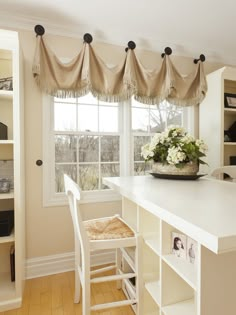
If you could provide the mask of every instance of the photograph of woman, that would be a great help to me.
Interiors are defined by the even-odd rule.
[[[178,233],[174,233],[173,231],[172,236],[172,252],[175,256],[179,258],[186,259],[186,236]]]

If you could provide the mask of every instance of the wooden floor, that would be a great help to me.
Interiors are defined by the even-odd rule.
[[[67,272],[64,273],[27,280],[25,288],[22,307],[18,309],[4,312],[0,312],[0,315],[82,315],[81,304],[74,304],[73,300],[74,292],[74,272]],[[121,300],[125,298],[122,290],[116,290],[116,282],[106,282],[108,283],[92,284],[92,304]],[[115,308],[102,311],[92,312],[92,315],[102,314],[105,315],[134,315],[131,307],[127,306],[125,307]]]

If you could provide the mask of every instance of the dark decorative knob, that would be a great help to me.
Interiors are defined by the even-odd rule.
[[[128,48],[132,50],[133,50],[137,47],[136,46],[135,42],[131,41],[129,41],[128,44]]]
[[[161,56],[163,59],[165,55],[171,55],[172,53],[172,49],[170,47],[166,47],[164,50],[164,53],[161,54]]]
[[[205,55],[201,54],[198,59],[194,59],[194,63],[197,64],[199,60],[200,61],[204,62],[206,60]]]
[[[93,38],[91,34],[87,33],[86,34],[85,33],[83,37],[84,41],[85,42],[89,44],[92,42]]]
[[[127,46],[125,49],[126,54],[128,52],[129,48]]]
[[[41,25],[36,25],[34,29],[34,30],[38,37],[38,34],[40,36],[44,35],[45,31],[44,27]]]
[[[37,160],[36,163],[37,166],[41,166],[43,163],[43,161],[41,160]]]

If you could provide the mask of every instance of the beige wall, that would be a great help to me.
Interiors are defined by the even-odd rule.
[[[25,113],[25,134],[26,178],[26,216],[27,258],[31,258],[73,251],[73,238],[71,220],[67,207],[52,207],[44,208],[42,205],[42,175],[43,167],[38,167],[35,163],[37,159],[42,159],[42,130],[43,126],[42,115],[42,95],[39,90],[34,81],[31,70],[35,46],[35,33],[33,31],[20,31],[20,43],[23,51],[24,59]],[[81,47],[82,43],[80,39],[46,35],[48,43],[58,56],[67,58],[72,57],[77,54]],[[94,42],[93,46],[106,62],[110,64],[116,64],[125,54],[124,47],[118,47],[101,44]],[[82,206],[86,218],[102,215],[112,212],[115,213],[119,211],[121,207],[120,202],[109,203],[87,204]],[[152,68],[159,66],[161,60],[160,53],[153,53],[149,51],[138,51],[137,47],[137,53],[145,66]],[[173,56],[172,59],[181,73],[188,73],[194,69],[193,59],[177,57]],[[206,62],[205,67],[207,73],[221,67],[220,65],[212,64]]]

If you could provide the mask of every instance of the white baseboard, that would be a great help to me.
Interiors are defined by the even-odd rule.
[[[2,315],[2,312],[14,309],[21,307],[22,301],[22,299],[20,298],[16,298],[14,299],[3,301],[0,302],[0,312]]]
[[[60,273],[69,271],[74,270],[74,252],[69,252],[71,253],[67,253],[55,255],[40,257],[29,259],[26,262],[26,279],[29,279],[48,275]],[[111,263],[115,261],[115,251],[110,251],[108,252],[100,252],[92,254],[91,259],[91,265],[93,266],[100,265],[108,263]]]

